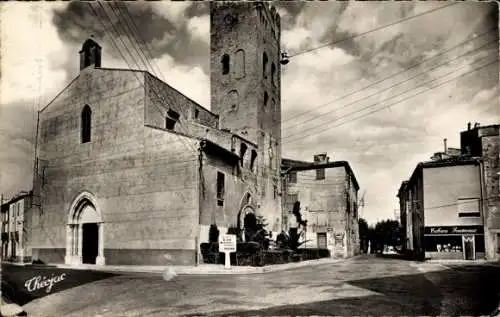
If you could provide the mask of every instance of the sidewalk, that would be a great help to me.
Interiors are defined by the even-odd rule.
[[[201,264],[197,266],[131,266],[107,265],[103,266],[85,265],[84,264],[75,266],[62,264],[50,264],[48,265],[66,269],[86,270],[90,270],[108,272],[122,272],[145,273],[154,273],[161,274],[168,268],[172,269],[177,275],[202,275],[225,274],[259,274],[263,273],[281,271],[309,266],[313,266],[325,264],[330,264],[355,258],[357,257],[351,257],[353,258],[341,259],[333,259],[329,258],[282,264],[270,265],[262,267],[238,266],[232,266],[227,269],[223,265],[209,264]]]
[[[500,266],[500,262],[494,260],[490,260],[480,259],[472,261],[473,260],[461,260],[463,259],[457,260],[433,259],[427,260],[421,263],[438,264],[452,264],[473,265],[483,265]]]

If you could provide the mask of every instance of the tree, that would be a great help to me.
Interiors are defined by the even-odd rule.
[[[384,220],[377,223],[374,228],[371,235],[370,240],[372,244],[372,249],[375,251],[383,251],[384,246],[396,246],[400,243],[401,239],[401,227],[398,221],[387,219],[389,220]]]
[[[368,224],[365,219],[361,218],[360,217],[358,221],[359,229],[360,248],[362,252],[366,253],[368,248],[369,234],[369,228]]]

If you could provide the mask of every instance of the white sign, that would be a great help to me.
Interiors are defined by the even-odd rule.
[[[231,234],[227,234],[222,236],[219,242],[219,252],[229,253],[234,252],[236,252],[237,248],[236,250],[237,242],[236,235]]]
[[[230,234],[225,234],[227,235],[223,235],[219,241],[219,252],[224,252],[225,254],[225,268],[229,268],[231,267],[230,258],[230,253],[235,252],[236,252],[237,248],[237,242],[236,235]]]
[[[54,285],[54,284],[58,283],[62,281],[66,278],[66,275],[67,274],[63,273],[58,276],[53,276],[49,278],[45,277],[37,276],[30,279],[25,282],[25,287],[31,292],[41,289],[46,288],[46,292],[49,293]]]

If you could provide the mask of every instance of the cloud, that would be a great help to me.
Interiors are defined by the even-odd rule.
[[[129,67],[152,70],[154,65],[150,66],[146,60],[157,59],[166,54],[174,58],[176,63],[190,66],[194,64],[202,68],[205,73],[209,73],[208,56],[209,51],[208,38],[202,37],[207,34],[204,28],[204,18],[196,17],[186,19],[187,9],[198,4],[187,2],[145,2],[139,3],[125,2],[106,3],[84,2],[70,2],[66,8],[54,11],[53,22],[57,29],[59,36],[66,42],[73,52],[92,34],[101,45],[104,53],[110,59],[103,60],[103,67],[115,63],[111,60],[125,60]],[[65,66],[69,74],[76,75],[77,70],[70,61]]]
[[[0,83],[0,104],[9,104],[22,98],[34,105],[43,105],[48,99],[50,95],[54,95],[64,82],[66,73],[61,70],[54,71],[54,66],[61,59],[60,52],[64,50],[64,45],[54,32],[54,29],[50,23],[50,9],[63,6],[60,4],[22,3],[7,3],[2,5],[3,10],[1,14],[1,36],[2,40],[1,59],[1,67],[2,79]]]
[[[392,217],[397,203],[395,195],[401,181],[407,179],[418,162],[427,159],[442,148],[442,139],[447,138],[450,146],[459,146],[459,132],[465,128],[467,122],[498,123],[498,65],[482,69],[425,92],[435,84],[467,72],[498,58],[498,45],[483,46],[489,43],[498,43],[498,7],[493,3],[458,2],[453,4],[440,2],[295,2],[281,1],[276,3],[282,24],[282,48],[291,55],[290,63],[282,68],[282,82],[283,154],[287,157],[311,160],[313,154],[327,151],[332,159],[349,161],[363,190],[367,190],[364,217],[371,222],[379,218]],[[26,189],[29,184],[32,161],[29,144],[33,142],[34,117],[33,106],[40,103],[36,98],[41,90],[44,100],[50,99],[78,74],[78,52],[84,40],[92,34],[103,48],[103,67],[148,69],[169,84],[204,106],[210,109],[209,20],[209,4],[201,2],[124,2],[100,5],[94,2],[47,3],[5,4],[1,18],[2,42],[2,70],[0,120],[2,146],[12,148],[9,152],[2,151],[0,190],[5,191]],[[448,7],[414,18],[410,17],[444,6]],[[148,63],[144,63],[139,56],[146,53]],[[375,28],[394,23],[388,27],[371,32]],[[16,28],[16,33],[4,31]]]
[[[164,71],[165,82],[206,108],[210,110],[210,86],[209,77],[205,74],[201,68],[196,66],[192,67],[176,64],[174,58],[168,55],[164,55],[159,59],[154,62]]]

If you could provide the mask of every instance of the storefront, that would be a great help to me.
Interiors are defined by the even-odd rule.
[[[439,226],[437,227],[425,227],[425,252],[426,258],[437,259],[462,259],[469,260],[484,259],[485,255],[485,243],[483,226]]]

